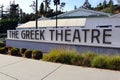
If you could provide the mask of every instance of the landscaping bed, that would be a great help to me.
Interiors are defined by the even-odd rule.
[[[43,58],[42,59],[42,60],[47,61],[59,63],[74,65],[81,66],[92,67],[105,69],[118,70],[120,71],[120,55],[106,55],[98,54],[90,52],[82,53],[81,54],[76,52],[75,50],[71,50],[67,49],[69,50],[59,49],[54,49],[56,50],[52,50],[49,54],[44,54]]]
[[[53,50],[50,52],[46,54],[44,54],[39,50],[28,50],[25,48],[20,48],[22,49],[16,48],[14,48],[10,46],[6,47],[4,43],[2,42],[0,42],[0,54],[8,54],[13,56],[22,57],[34,59],[38,60],[43,59],[41,60],[47,61],[66,64],[72,65],[83,66],[88,67],[92,67],[106,69],[116,70],[120,71],[120,57],[119,53],[118,55],[112,55],[104,54],[106,55],[100,54],[98,54],[90,52],[83,53],[79,53],[74,50],[65,49],[67,50],[61,49],[57,49]]]

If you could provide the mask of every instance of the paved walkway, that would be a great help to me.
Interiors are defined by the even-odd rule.
[[[0,80],[120,80],[120,71],[104,70],[100,69],[90,68],[80,67],[67,65],[61,64],[52,63],[48,62],[34,60],[30,59],[15,57],[4,55],[0,55]]]

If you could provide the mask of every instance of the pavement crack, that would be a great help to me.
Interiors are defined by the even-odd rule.
[[[43,80],[56,71],[61,67],[63,66],[61,65],[59,66],[49,73],[40,80]]]
[[[18,79],[14,77],[4,73],[0,72],[0,74],[2,74],[9,77],[13,79],[18,80]]]

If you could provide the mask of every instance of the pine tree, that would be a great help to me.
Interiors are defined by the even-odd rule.
[[[45,6],[45,12],[46,12],[49,10],[47,9],[51,7],[49,6],[51,2],[51,0],[44,0]]]
[[[112,14],[114,12],[113,9],[114,11],[113,0],[110,0],[108,5],[109,5],[110,10],[108,11]]]
[[[100,11],[101,10],[103,6],[102,3],[99,3],[96,8],[97,11]]]
[[[77,8],[76,4],[74,7],[74,10],[78,9]]]
[[[43,16],[44,16],[44,4],[42,3],[41,3],[40,8],[39,12],[40,10],[40,15]]]
[[[64,8],[66,3],[64,2],[63,1],[60,5],[60,9],[63,13],[63,8]]]
[[[104,10],[107,6],[107,2],[108,1],[104,0],[103,4],[103,8]]]

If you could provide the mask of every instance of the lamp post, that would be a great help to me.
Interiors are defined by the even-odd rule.
[[[56,29],[57,27],[57,21],[58,17],[57,19],[57,13],[58,5],[60,4],[60,0],[54,0],[54,5],[56,5]]]
[[[36,0],[36,29],[38,29],[38,0]]]

